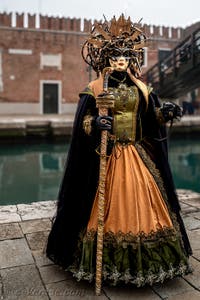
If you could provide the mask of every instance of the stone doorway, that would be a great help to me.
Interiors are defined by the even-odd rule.
[[[59,99],[59,94],[58,96],[59,88],[59,87],[57,83],[43,83],[43,113],[46,114],[57,114],[59,111],[58,107],[59,105],[58,101]]]

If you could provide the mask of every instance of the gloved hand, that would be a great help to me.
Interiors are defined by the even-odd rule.
[[[112,128],[112,124],[113,118],[109,116],[98,116],[96,119],[96,124],[99,130],[106,130],[110,131]]]
[[[172,121],[172,120],[176,118],[176,119],[181,118],[183,114],[182,112],[182,108],[178,105],[174,103],[170,102],[166,102],[161,106],[160,110],[162,113],[163,117],[165,121],[166,122],[170,120]]]

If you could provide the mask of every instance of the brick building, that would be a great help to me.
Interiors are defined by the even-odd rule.
[[[84,62],[81,56],[81,47],[88,34],[92,25],[90,20],[85,20],[65,18],[18,14],[11,14],[2,13],[0,16],[0,114],[5,114],[9,113],[22,114],[67,113],[74,113],[77,102],[79,93],[87,84],[89,80],[95,76]],[[184,30],[181,28],[173,28],[156,26],[152,26],[144,24],[144,30],[149,40],[149,44],[145,51],[145,57],[144,72],[153,65],[177,44],[184,35]]]

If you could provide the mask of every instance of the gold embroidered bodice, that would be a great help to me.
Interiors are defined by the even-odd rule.
[[[133,143],[135,142],[136,134],[136,120],[139,101],[139,95],[138,88],[135,86],[128,87],[124,84],[120,84],[118,88],[109,88],[109,91],[113,93],[115,98],[115,104],[113,110],[114,121],[113,132],[116,141],[122,144]]]

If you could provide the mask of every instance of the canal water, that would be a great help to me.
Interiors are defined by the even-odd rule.
[[[62,177],[65,162],[69,146],[69,143],[48,143],[5,145],[1,145],[0,150],[0,205],[9,205],[23,203],[29,203],[37,201],[55,200],[57,196],[60,182]],[[183,189],[189,189],[200,193],[200,144],[198,140],[186,139],[179,139],[175,140],[171,139],[169,146],[169,158],[175,182],[176,188]]]

